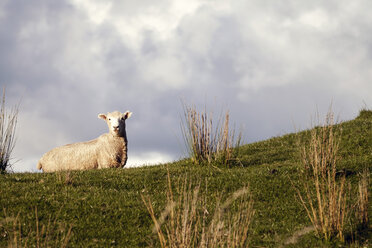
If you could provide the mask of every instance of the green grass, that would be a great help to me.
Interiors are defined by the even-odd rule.
[[[251,144],[240,147],[239,166],[228,168],[220,166],[195,166],[187,159],[168,164],[151,167],[123,169],[112,169],[65,173],[37,174],[29,173],[0,175],[0,210],[6,210],[0,212],[0,247],[8,247],[13,230],[22,230],[20,238],[35,247],[38,240],[46,239],[43,235],[37,233],[36,224],[48,226],[48,220],[52,219],[55,223],[49,234],[49,239],[57,239],[67,234],[68,230],[72,225],[72,233],[69,239],[68,247],[155,247],[159,246],[157,235],[152,232],[153,222],[141,198],[141,194],[147,194],[151,198],[155,214],[160,215],[166,204],[167,177],[168,169],[173,182],[186,177],[196,184],[201,181],[201,193],[205,191],[207,183],[208,196],[207,207],[212,211],[215,206],[215,199],[221,197],[224,201],[232,193],[248,184],[254,203],[255,213],[249,235],[251,247],[333,247],[341,245],[337,240],[325,241],[311,232],[299,237],[296,244],[284,244],[294,233],[311,225],[291,183],[299,185],[302,179],[299,172],[301,168],[297,141],[299,137],[306,139],[309,135],[308,130],[297,134],[290,134]],[[372,172],[372,111],[363,110],[356,119],[338,124],[343,133],[340,150],[342,161],[338,166],[340,173],[345,172],[353,188],[357,188],[359,175],[366,167]],[[372,244],[371,222],[368,229],[356,235],[354,230],[346,234],[347,246],[364,247]],[[15,229],[13,225],[17,215],[19,220]],[[368,212],[371,220],[371,206]],[[37,223],[35,209],[37,208]]]

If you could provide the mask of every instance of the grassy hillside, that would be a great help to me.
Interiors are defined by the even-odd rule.
[[[189,160],[184,160],[159,166],[118,170],[114,169],[78,172],[80,171],[45,174],[10,174],[0,175],[0,223],[0,247],[6,247],[11,244],[29,247],[47,246],[54,247],[64,246],[71,247],[147,247],[160,246],[156,234],[152,233],[153,222],[141,198],[141,194],[150,197],[156,215],[159,216],[165,208],[168,170],[173,184],[184,178],[188,178],[194,185],[201,184],[201,192],[207,191],[207,212],[212,213],[216,205],[216,199],[223,201],[236,190],[248,185],[254,201],[255,213],[249,235],[250,247],[331,247],[341,245],[337,240],[325,241],[315,236],[314,232],[306,232],[306,227],[311,226],[304,209],[296,196],[296,192],[292,184],[299,185],[303,179],[299,173],[301,169],[297,142],[299,138],[306,139],[309,134],[308,130],[297,134],[290,134],[240,147],[239,165],[231,168],[222,168],[218,166],[193,166]],[[340,174],[345,173],[353,188],[356,188],[359,175],[366,167],[372,172],[372,111],[362,111],[356,119],[339,124],[342,129],[341,153],[342,159],[338,165]],[[347,234],[347,246],[364,247],[372,244],[372,234],[370,230],[356,234],[354,229]],[[372,216],[370,207],[368,216]],[[301,231],[306,234],[300,236]]]

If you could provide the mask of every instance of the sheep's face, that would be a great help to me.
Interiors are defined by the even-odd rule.
[[[109,129],[109,132],[115,136],[119,136],[124,137],[125,135],[125,120],[129,118],[132,114],[131,112],[127,111],[124,113],[118,112],[120,111],[116,111],[106,114],[99,114],[98,117],[106,121],[108,125]]]

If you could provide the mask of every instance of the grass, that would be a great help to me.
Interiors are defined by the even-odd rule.
[[[15,106],[11,111],[7,111],[6,107],[5,96],[5,89],[3,89],[3,94],[0,105],[0,163],[0,174],[5,173],[7,169],[11,166],[10,161],[11,157],[15,144],[16,139],[15,138],[16,128],[17,124],[18,110],[18,106]]]
[[[149,196],[142,196],[143,201],[154,223],[154,231],[157,235],[162,248],[169,247],[175,248],[182,247],[248,247],[249,241],[248,234],[254,213],[253,204],[248,188],[244,187],[234,192],[222,204],[219,198],[214,201],[217,203],[213,214],[206,204],[208,191],[207,187],[203,194],[200,190],[200,180],[194,187],[190,181],[189,183],[187,178],[179,178],[180,184],[177,188],[177,194],[173,194],[172,184],[168,170],[168,178],[167,203],[165,208],[158,219],[156,217],[152,203]],[[238,209],[235,211],[231,211],[232,206]]]
[[[200,165],[206,163],[210,165],[215,164],[220,164],[227,166],[237,161],[238,154],[242,135],[240,132],[236,138],[235,136],[235,129],[230,129],[230,116],[228,110],[219,120],[215,120],[212,115],[212,113],[208,113],[207,110],[201,112],[197,111],[195,107],[191,107],[184,104],[184,122],[181,126],[183,135],[187,149],[191,158],[194,163]]]
[[[6,215],[0,211],[0,247],[8,247],[12,228],[4,223],[7,218],[17,216],[21,227],[22,245],[37,246],[37,237],[35,207],[37,214],[39,233],[43,226],[47,226],[50,218],[56,227],[65,227],[63,235],[67,235],[70,226],[72,227],[67,246],[72,247],[161,247],[158,235],[153,233],[154,222],[140,195],[148,196],[157,221],[168,204],[167,192],[169,189],[168,176],[171,181],[171,188],[174,195],[173,201],[177,202],[183,194],[182,183],[193,198],[194,190],[198,188],[199,207],[205,207],[209,214],[204,226],[209,227],[215,213],[234,193],[249,185],[250,198],[253,202],[254,215],[247,235],[250,247],[367,247],[371,245],[372,232],[370,218],[365,225],[345,230],[345,244],[336,239],[327,240],[317,236],[308,227],[312,225],[302,204],[298,199],[296,189],[291,186],[291,182],[305,195],[305,190],[299,187],[303,183],[301,157],[297,143],[299,136],[310,141],[311,129],[297,134],[290,134],[255,143],[241,146],[239,153],[240,166],[228,168],[224,166],[194,166],[191,158],[153,167],[131,168],[122,170],[112,169],[58,173],[38,173],[6,174],[0,176],[0,209],[6,209]],[[342,131],[338,154],[342,158],[336,166],[336,179],[345,174],[345,179],[350,185],[352,194],[358,195],[360,177],[367,168],[371,172],[372,158],[371,150],[372,144],[372,116],[371,111],[364,110],[356,119],[338,124]],[[240,198],[231,204],[225,217],[238,216]],[[369,203],[359,203],[353,210],[353,214],[358,215],[363,207],[370,217],[372,210]],[[371,184],[369,180],[365,180],[367,192],[371,192]],[[167,222],[161,223],[165,236]]]
[[[57,225],[57,218],[53,219],[49,217],[47,225],[40,225],[39,220],[37,208],[35,206],[35,224],[33,230],[31,226],[30,234],[24,235],[22,231],[23,226],[20,221],[20,217],[19,213],[16,217],[7,217],[7,213],[4,208],[4,214],[6,217],[1,225],[3,227],[4,233],[3,237],[8,238],[8,248],[14,248],[29,247],[32,242],[30,242],[31,232],[35,232],[35,239],[34,246],[38,248],[45,247],[59,247],[63,248],[67,247],[71,234],[72,227],[64,225]]]

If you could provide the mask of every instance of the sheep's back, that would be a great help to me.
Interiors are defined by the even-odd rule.
[[[92,140],[92,141],[70,144],[55,148],[48,152],[42,157],[40,161],[42,168],[44,172],[49,172],[63,170],[79,170],[92,169],[97,168],[96,148],[97,144],[97,140]]]

